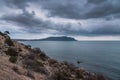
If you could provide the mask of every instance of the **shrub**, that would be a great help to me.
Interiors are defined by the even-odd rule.
[[[48,60],[50,65],[54,65],[54,64],[58,63],[57,60],[51,59]]]
[[[28,58],[26,59],[34,60],[35,58],[35,54],[30,54],[26,56]]]
[[[6,38],[5,43],[10,46],[14,46],[13,42],[10,38]]]
[[[0,35],[4,36],[5,35],[1,32],[0,31]]]
[[[9,61],[13,63],[16,63],[17,61],[17,56],[10,56]]]
[[[97,79],[100,80],[105,80],[105,77],[103,75],[97,74]]]
[[[18,67],[14,66],[12,69],[17,73],[20,74]]]
[[[33,48],[32,51],[37,54],[41,52],[40,48]]]
[[[7,55],[14,56],[18,56],[18,52],[13,49],[14,48],[9,48],[6,53]]]
[[[45,56],[47,55],[43,52],[42,51],[39,55],[40,59],[44,61],[46,61],[46,60],[48,57],[49,56]]]
[[[21,50],[23,49],[19,48],[19,52],[23,51]]]
[[[76,78],[83,78],[83,77],[82,73],[78,70],[75,71]]]
[[[35,78],[31,71],[27,71],[27,76],[33,79],[35,79]]]
[[[72,63],[66,62],[68,61],[63,61],[62,64],[67,66],[67,67],[71,72],[74,71],[77,67]]]
[[[47,74],[47,71],[45,67],[44,69],[44,64],[40,61],[33,59],[33,60],[30,58],[26,58],[23,63],[25,64],[25,68],[32,70],[36,72],[42,73],[43,74]]]
[[[44,67],[37,67],[33,70],[36,72],[42,73],[43,74],[47,74],[48,72],[46,68]]]
[[[35,60],[35,61],[38,65],[43,67],[44,66],[42,62],[37,60]]]
[[[28,67],[26,68],[34,69],[38,67],[42,67],[45,66],[41,63],[36,61],[37,60],[25,59],[24,64]]]
[[[68,76],[67,72],[61,71],[59,70],[55,72],[54,75],[54,79],[57,80],[69,80],[69,74]]]
[[[31,49],[31,45],[25,45],[26,50],[27,49]]]
[[[5,35],[10,34],[9,31],[5,31],[4,33]]]

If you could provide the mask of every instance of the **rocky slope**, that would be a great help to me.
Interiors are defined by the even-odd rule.
[[[10,39],[10,37],[0,32],[0,80],[105,80],[105,79],[102,75],[94,74],[96,73],[91,73],[81,68],[79,68],[75,66],[72,64],[65,62],[59,62],[56,60],[52,59],[45,55],[44,51],[43,53],[39,48],[36,48],[32,49],[31,47],[18,42]]]

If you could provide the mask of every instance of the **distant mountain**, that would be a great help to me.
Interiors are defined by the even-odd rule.
[[[75,39],[70,37],[63,36],[61,37],[50,37],[43,39],[40,40],[42,41],[78,41],[76,40]]]
[[[71,37],[63,36],[61,37],[50,37],[42,39],[17,39],[15,40],[22,41],[78,41]]]

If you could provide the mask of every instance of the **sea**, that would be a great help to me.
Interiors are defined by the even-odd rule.
[[[30,45],[33,47],[38,47],[49,56],[54,59],[57,59],[59,61],[67,61],[71,63],[73,63],[77,66],[85,69],[91,72],[95,72],[95,73],[104,75],[108,80],[120,80],[120,41],[19,41],[25,44]],[[82,62],[79,64],[77,64],[77,60],[78,61]]]

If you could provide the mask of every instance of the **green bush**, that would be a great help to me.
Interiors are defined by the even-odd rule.
[[[17,56],[10,56],[9,61],[13,63],[16,63],[17,61]]]
[[[18,56],[18,52],[13,49],[14,48],[9,48],[6,53],[7,55],[14,56]]]
[[[10,46],[14,46],[13,42],[10,38],[6,38],[5,43],[9,45]]]

